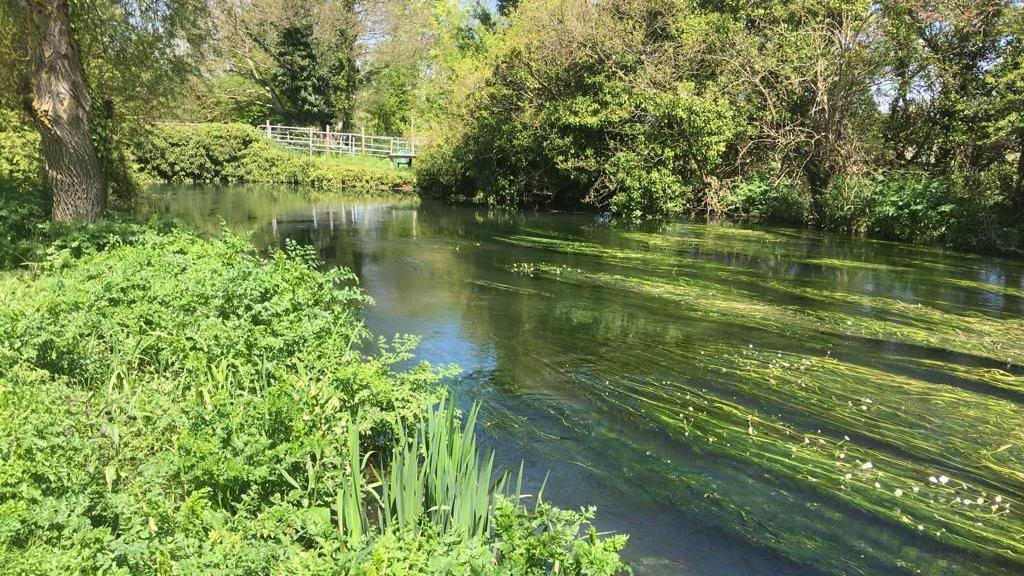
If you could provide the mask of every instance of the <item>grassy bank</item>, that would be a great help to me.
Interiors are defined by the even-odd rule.
[[[37,270],[0,273],[0,452],[6,465],[0,473],[0,562],[9,574],[126,573],[322,574],[330,572],[428,574],[456,572],[532,574],[561,565],[564,574],[614,574],[622,570],[617,553],[624,541],[584,535],[591,512],[568,512],[538,502],[527,508],[514,492],[490,487],[491,470],[469,427],[465,432],[449,412],[429,411],[433,428],[420,423],[425,410],[441,397],[437,382],[452,371],[423,364],[409,370],[395,370],[394,363],[407,359],[414,341],[400,338],[375,356],[358,352],[371,337],[359,317],[369,299],[346,270],[321,271],[311,250],[294,246],[267,259],[257,257],[246,239],[226,233],[222,240],[204,241],[184,231],[144,232],[131,242],[80,258],[47,263]],[[405,469],[453,445],[466,447],[458,466],[436,471],[432,481],[416,474],[394,480],[382,493],[371,484],[378,470],[398,470],[384,457],[395,452]],[[460,510],[472,501],[477,521],[439,517],[436,506]],[[444,423],[454,442],[425,445],[425,437]],[[403,513],[386,522],[395,506],[383,504],[400,492]],[[431,496],[443,482],[450,487],[440,500]],[[409,438],[400,431],[423,429]]]
[[[131,154],[135,170],[149,180],[178,183],[262,183],[296,185],[314,193],[356,193],[366,191],[412,191],[415,181],[414,172],[394,168],[385,160],[361,157],[307,155],[285,149],[275,144],[256,129],[244,124],[156,125],[132,147]]]
[[[361,352],[375,339],[361,321],[361,309],[371,302],[348,269],[323,270],[313,249],[293,245],[264,257],[243,237],[224,231],[219,239],[205,240],[170,223],[142,224],[123,217],[87,227],[48,224],[48,200],[29,138],[0,164],[4,261],[0,265],[0,487],[0,563],[5,574],[542,574],[615,575],[627,570],[618,557],[625,537],[599,537],[590,524],[593,510],[566,511],[524,496],[512,473],[492,469],[492,457],[477,447],[472,415],[465,426],[451,407],[434,407],[445,395],[439,384],[455,370],[423,363],[405,370],[394,366],[409,359],[416,341],[408,336],[381,345],[375,354]],[[236,150],[250,160],[259,140]]]

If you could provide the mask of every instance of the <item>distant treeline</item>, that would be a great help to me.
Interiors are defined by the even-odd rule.
[[[806,0],[793,2],[666,0],[522,0],[490,38],[472,73],[463,76],[459,104],[451,108],[446,138],[420,170],[420,183],[430,193],[499,205],[593,207],[630,219],[679,215],[807,224],[835,231],[977,249],[1020,250],[1024,206],[1024,49],[1022,3],[1013,0],[921,1]]]

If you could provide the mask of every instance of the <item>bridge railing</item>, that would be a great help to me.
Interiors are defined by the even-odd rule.
[[[425,138],[412,138],[370,135],[359,133],[333,132],[329,129],[319,130],[314,128],[274,125],[268,123],[260,127],[270,139],[287,148],[312,154],[361,155],[367,156],[386,157],[398,154],[416,155],[417,149],[426,143]]]

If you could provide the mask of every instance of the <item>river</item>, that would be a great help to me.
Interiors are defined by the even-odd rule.
[[[367,324],[379,335],[419,334],[419,358],[464,369],[451,385],[462,406],[482,400],[486,436],[506,466],[525,461],[528,483],[536,488],[548,476],[545,497],[561,506],[596,505],[598,529],[631,534],[626,556],[640,575],[787,575],[842,574],[1008,575],[1024,573],[1024,264],[1019,261],[953,253],[934,248],[829,236],[807,231],[665,223],[634,227],[611,224],[596,215],[493,211],[400,199],[312,199],[282,187],[163,187],[152,189],[141,209],[172,215],[212,233],[222,217],[233,230],[252,229],[258,246],[283,246],[286,238],[316,246],[326,263],[352,268],[377,304],[366,312]]]

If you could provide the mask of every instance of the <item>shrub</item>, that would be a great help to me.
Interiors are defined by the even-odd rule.
[[[144,233],[131,245],[115,245],[78,259],[60,258],[30,271],[0,274],[0,489],[0,564],[8,574],[208,574],[445,573],[472,569],[481,574],[533,574],[557,562],[581,573],[608,574],[619,571],[620,539],[576,538],[592,512],[574,513],[539,505],[531,513],[517,503],[495,499],[490,535],[460,536],[424,519],[414,529],[396,526],[363,533],[337,529],[342,488],[359,475],[361,448],[389,453],[439,395],[435,383],[449,372],[423,364],[401,372],[392,367],[407,358],[414,341],[402,337],[372,356],[360,352],[371,338],[358,316],[369,300],[348,270],[320,271],[312,249],[293,246],[260,259],[245,239],[226,232],[224,239],[205,242],[186,232]],[[467,438],[472,432],[458,426],[448,429]]]
[[[240,124],[205,124],[193,126],[172,125],[155,127],[133,149],[134,159],[141,171],[161,180],[171,182],[204,182],[233,181],[239,178],[232,171],[233,167],[240,163],[251,146],[260,140],[260,133],[252,127]]]
[[[728,189],[724,195],[722,202],[726,214],[733,217],[761,223],[803,224],[807,219],[809,214],[808,198],[795,185],[786,181],[771,183],[761,179],[742,180]]]
[[[133,149],[133,156],[138,170],[156,180],[187,183],[210,182],[232,182],[271,183],[297,185],[317,193],[348,191],[388,190],[409,189],[414,183],[413,172],[393,169],[383,160],[326,156],[310,156],[287,150],[276,145],[255,128],[240,124],[202,124],[186,126],[180,125],[157,126]]]
[[[831,186],[824,197],[821,226],[828,230],[867,234],[877,238],[918,243],[929,243],[974,250],[1012,250],[1017,243],[1016,232],[1012,227],[999,226],[1000,213],[1008,210],[991,191],[999,191],[999,183],[986,180],[986,175],[970,179],[959,176],[935,176],[921,172],[892,172],[863,177],[840,179]]]

